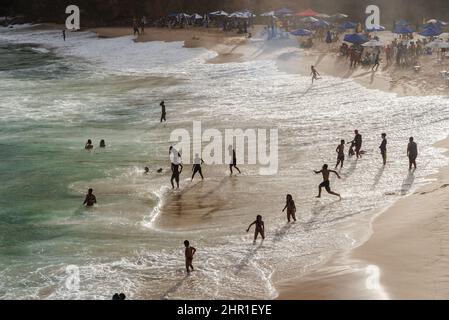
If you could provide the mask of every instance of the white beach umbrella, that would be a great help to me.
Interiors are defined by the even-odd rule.
[[[384,44],[377,40],[373,40],[375,39],[371,40],[363,44],[362,45],[362,46],[367,47],[383,47],[384,45]]]
[[[260,16],[267,17],[273,17],[275,16],[275,12],[273,11],[269,11],[271,12],[266,12],[261,14]]]
[[[327,19],[331,17],[330,15],[322,13],[320,13],[315,16],[322,19]]]
[[[317,22],[320,20],[313,17],[304,17],[306,18],[302,18],[301,21],[304,22],[312,23]]]
[[[223,11],[216,11],[209,14],[212,16],[228,16],[228,13],[227,13]]]
[[[435,40],[426,45],[426,47],[433,48],[449,48],[449,43],[440,39],[436,39],[438,40]]]

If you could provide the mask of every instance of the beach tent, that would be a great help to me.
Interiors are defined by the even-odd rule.
[[[355,44],[362,44],[368,42],[368,38],[366,35],[360,34],[349,34],[344,36],[344,41],[347,42]]]
[[[311,23],[315,23],[319,21],[320,20],[313,17],[305,17],[301,19],[302,22]]]
[[[277,16],[279,16],[291,14],[295,13],[291,10],[285,7],[277,10],[275,10],[275,15]]]
[[[362,45],[362,46],[367,47],[383,47],[384,45],[384,44],[377,40],[371,40],[363,44]]]
[[[216,16],[227,17],[228,15],[229,14],[223,11],[216,11],[209,14],[211,16]]]
[[[414,31],[411,27],[407,26],[399,26],[397,25],[394,30],[393,32],[397,34],[410,34],[414,32]]]
[[[291,34],[297,36],[309,36],[313,35],[313,32],[309,30],[305,29],[298,29],[293,31],[292,30]]]
[[[349,29],[353,29],[357,28],[358,24],[353,22],[345,22],[339,26],[339,28],[345,30]]]
[[[307,10],[300,12],[296,13],[296,16],[303,17],[316,17],[318,14],[318,12],[317,12],[312,9],[308,8]]]
[[[420,32],[418,33],[422,36],[427,37],[431,37],[440,36],[438,35],[442,34],[442,30],[436,25],[431,25],[427,27],[426,27]]]
[[[366,30],[368,32],[375,32],[384,31],[387,29],[383,26],[379,25],[375,25],[371,28]]]

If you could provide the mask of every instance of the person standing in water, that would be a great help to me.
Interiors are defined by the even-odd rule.
[[[198,154],[195,155],[194,164],[192,170],[193,172],[191,181],[192,180],[193,182],[194,176],[197,174],[195,173],[199,173],[203,181],[204,179],[202,172],[202,168],[201,166],[204,162],[202,158],[200,158]]]
[[[361,133],[360,135],[358,130],[356,130],[354,131],[355,135],[354,140],[349,143],[354,144],[355,148],[355,152],[357,157],[358,158],[356,159],[361,158],[362,139],[362,137]]]
[[[320,76],[319,72],[316,70],[314,66],[311,66],[311,70],[312,82],[313,85],[314,81],[315,80],[321,79],[317,77]]]
[[[98,202],[97,201],[95,195],[93,194],[93,190],[91,187],[88,191],[88,193],[85,198],[83,205],[87,207],[91,207]]]
[[[323,181],[319,186],[319,193],[317,197],[315,198],[321,198],[322,188],[324,187],[329,194],[337,196],[341,199],[341,195],[332,191],[331,192],[329,177],[330,173],[335,173],[340,180],[341,178],[340,176],[336,171],[332,170],[328,170],[328,165],[324,164],[321,171],[314,171],[315,174],[319,174],[321,173],[323,177]]]
[[[171,145],[169,152],[170,157],[171,161],[171,169],[172,173],[171,180],[170,179],[173,190],[175,188],[174,183],[175,180],[176,182],[178,190],[179,188],[179,179],[183,169],[183,166],[181,162],[181,154],[172,146]]]
[[[258,236],[260,234],[263,241],[265,238],[265,232],[264,223],[261,215],[257,215],[256,220],[252,223],[249,226],[247,230],[248,233],[250,229],[254,224],[255,226],[255,230],[254,239],[253,243],[255,244]]]
[[[285,212],[286,208],[287,210],[287,216],[288,222],[289,224],[292,218],[296,223],[296,208],[295,203],[292,197],[292,195],[288,194],[286,197],[286,204],[282,212]]]
[[[417,168],[416,161],[416,159],[418,155],[418,148],[416,142],[414,142],[414,138],[410,136],[409,141],[407,148],[407,155],[409,159],[409,170],[411,170],[413,165],[415,170]]]
[[[338,155],[337,156],[337,162],[335,168],[336,170],[339,164],[342,166],[339,168],[343,168],[345,157],[344,151],[345,145],[345,140],[341,140],[341,141],[340,145],[337,146],[336,151]]]
[[[92,142],[91,138],[90,140],[89,138],[87,142],[85,145],[85,150],[92,150],[94,148]]]
[[[190,242],[187,240],[184,241],[185,249],[185,253],[186,269],[188,274],[190,274],[191,271],[194,271],[193,262],[193,257],[197,250],[194,247],[190,246]]]
[[[387,144],[386,133],[382,133],[381,135],[382,139],[382,142],[378,149],[380,149],[383,161],[383,165],[385,166],[387,162]]]
[[[161,123],[164,122],[166,122],[166,108],[165,103],[163,100],[160,104],[161,108]]]
[[[231,177],[233,174],[233,168],[237,169],[237,170],[241,175],[241,172],[239,168],[237,166],[237,161],[235,148],[234,150],[232,146],[229,146],[228,151],[229,149],[230,156],[232,156],[232,161],[230,165],[230,171]]]
[[[148,167],[145,167],[144,170],[144,174],[147,175],[149,174],[149,170],[150,171]]]
[[[106,148],[106,145],[105,140],[101,140],[100,143],[100,148]]]
[[[62,36],[64,41],[66,41],[66,31],[64,28],[62,31]]]

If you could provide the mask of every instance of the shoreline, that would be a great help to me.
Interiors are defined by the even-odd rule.
[[[324,300],[343,299],[354,299],[358,300],[373,299],[448,299],[449,289],[440,284],[446,280],[446,271],[449,266],[449,259],[444,254],[449,248],[449,221],[445,216],[449,203],[445,193],[449,184],[449,166],[444,166],[435,174],[430,176],[435,180],[411,194],[399,199],[375,215],[371,222],[371,234],[359,245],[350,250],[337,255],[328,262],[298,280],[280,284],[278,300],[313,299]],[[449,156],[449,137],[434,144],[434,147],[447,149],[444,154]]]

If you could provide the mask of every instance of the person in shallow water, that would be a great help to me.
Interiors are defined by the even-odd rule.
[[[64,28],[62,31],[62,36],[64,41],[66,41],[66,31]]]
[[[357,157],[357,159],[360,158],[363,153],[361,150],[362,146],[362,135],[358,132],[360,131],[356,130],[354,131],[355,135],[354,140],[349,143],[354,144],[355,148],[355,153]]]
[[[413,165],[415,170],[417,167],[416,163],[416,159],[418,155],[418,148],[416,142],[414,142],[414,138],[410,136],[409,141],[407,148],[407,155],[409,159],[409,170],[413,169],[412,168]]]
[[[100,148],[106,148],[106,145],[105,140],[101,140],[100,143]]]
[[[197,250],[194,247],[190,246],[190,242],[187,240],[184,241],[185,249],[185,255],[186,267],[187,273],[191,273],[189,272],[194,271],[193,262],[193,257]]]
[[[292,218],[296,223],[296,208],[295,203],[292,197],[292,195],[288,194],[286,197],[286,204],[282,212],[285,212],[286,208],[287,210],[287,217],[289,224]]]
[[[343,168],[345,157],[344,151],[345,145],[345,140],[341,140],[340,146],[339,144],[336,149],[337,155],[337,162],[335,168],[336,170],[339,164],[341,165],[340,168]]]
[[[331,192],[329,177],[330,173],[335,173],[340,180],[341,178],[337,171],[332,170],[328,170],[328,165],[324,164],[321,171],[314,171],[315,174],[319,174],[321,173],[323,177],[323,181],[319,186],[319,193],[317,197],[315,198],[321,198],[322,188],[324,187],[328,193],[337,196],[341,199],[341,195],[332,191]]]
[[[144,171],[145,169],[144,174],[148,175],[149,173],[149,169],[150,168],[146,167],[145,167]]]
[[[382,133],[381,138],[382,136],[382,142],[378,149],[380,149],[383,161],[383,165],[385,166],[387,161],[387,144],[386,133]]]
[[[198,154],[195,155],[194,164],[192,168],[193,173],[192,175],[192,179],[191,179],[193,182],[194,176],[197,174],[195,173],[199,173],[203,181],[204,179],[202,172],[202,168],[201,166],[204,162],[202,158],[200,158]]]
[[[312,85],[314,82],[314,80],[318,80],[321,79],[317,77],[320,76],[319,72],[316,70],[314,66],[311,66],[311,71],[312,81]]]
[[[85,198],[83,205],[87,207],[91,207],[98,202],[97,201],[95,195],[93,194],[93,190],[91,187],[88,191],[88,193]]]
[[[256,220],[252,223],[251,223],[246,231],[247,232],[249,232],[250,228],[254,225],[255,225],[255,230],[254,239],[253,243],[255,244],[258,236],[260,234],[263,241],[265,238],[265,232],[264,223],[261,215],[257,215]]]
[[[161,108],[161,121],[159,122],[163,123],[161,122],[165,122],[167,121],[166,118],[166,108],[165,103],[163,100],[160,104]]]
[[[90,140],[89,138],[85,145],[85,150],[92,150],[94,148],[92,142],[91,138]]]
[[[233,168],[237,169],[237,170],[241,175],[241,172],[239,168],[237,166],[237,161],[235,148],[234,150],[232,146],[229,146],[228,150],[229,150],[230,155],[232,158],[232,162],[230,164],[230,171],[231,177],[233,174]]]

